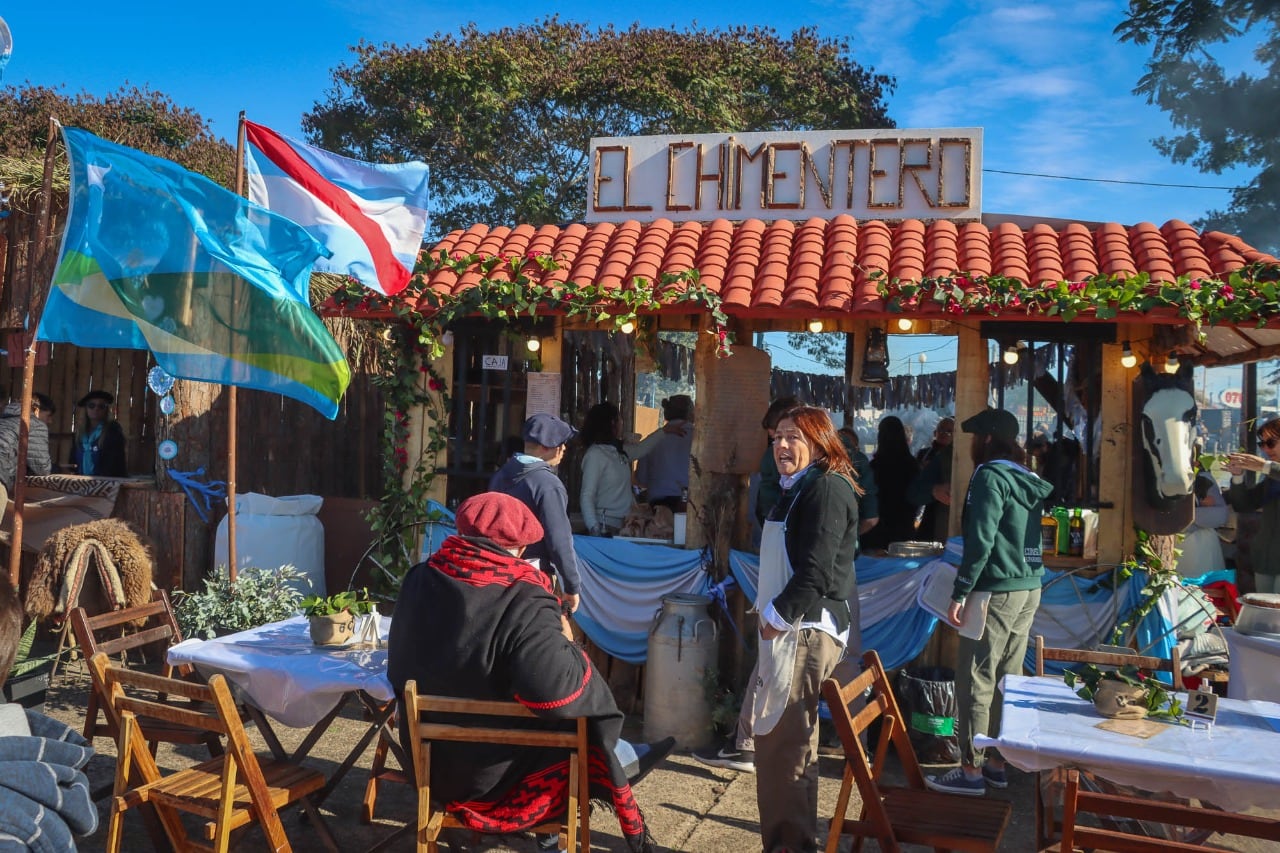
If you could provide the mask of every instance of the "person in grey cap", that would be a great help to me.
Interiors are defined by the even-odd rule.
[[[528,547],[525,555],[527,559],[537,558],[543,571],[559,578],[563,600],[572,612],[578,608],[580,600],[580,573],[569,520],[567,491],[555,470],[563,459],[566,443],[578,433],[575,428],[552,414],[540,413],[527,418],[522,429],[524,451],[512,455],[490,480],[488,489],[516,497],[531,509],[544,531],[543,540]]]
[[[926,785],[933,790],[981,797],[988,787],[1007,788],[1006,764],[998,752],[979,749],[974,744],[975,734],[997,735],[1000,729],[1002,702],[996,691],[1004,674],[1020,674],[1032,622],[1040,601],[1043,570],[1040,525],[1044,499],[1052,493],[1052,485],[1025,468],[1025,452],[1017,442],[1021,429],[1016,416],[1002,409],[985,409],[961,423],[962,430],[973,435],[971,453],[975,467],[965,499],[962,520],[964,546],[947,619],[959,627],[975,592],[989,593],[984,629],[979,639],[959,638],[956,688],[961,766],[939,776],[925,777]]]

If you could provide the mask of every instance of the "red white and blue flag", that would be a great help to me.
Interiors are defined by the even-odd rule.
[[[368,287],[390,296],[408,285],[428,222],[428,165],[416,161],[394,164],[372,164],[337,155],[292,139],[263,126],[245,121],[247,148],[246,176],[250,200],[299,224],[333,253],[331,258],[316,263],[314,270],[352,276]]]

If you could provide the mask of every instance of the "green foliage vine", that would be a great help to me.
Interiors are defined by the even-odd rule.
[[[719,357],[731,355],[731,342],[720,296],[701,282],[697,270],[663,274],[654,281],[637,277],[628,286],[619,288],[571,282],[545,284],[541,277],[560,268],[554,257],[530,252],[523,256],[441,252],[421,257],[410,285],[403,291],[389,298],[348,279],[332,296],[344,313],[389,319],[375,383],[384,395],[383,454],[383,493],[368,518],[378,543],[370,557],[386,571],[381,593],[394,597],[399,580],[411,566],[416,523],[426,519],[426,504],[436,472],[436,459],[446,446],[450,398],[446,380],[433,365],[445,352],[444,334],[459,320],[477,317],[504,323],[545,314],[581,317],[620,331],[626,323],[642,330],[650,326],[638,315],[693,308],[707,315]],[[432,274],[442,270],[481,275],[477,282],[455,294],[438,292],[427,285]],[[411,412],[421,411],[427,422],[425,446],[416,459],[410,459]]]

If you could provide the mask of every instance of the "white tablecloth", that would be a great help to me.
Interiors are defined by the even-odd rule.
[[[999,738],[976,737],[978,746],[995,746],[1010,763],[1028,772],[1066,766],[1087,770],[1114,782],[1151,790],[1163,790],[1185,798],[1199,798],[1231,811],[1242,811],[1254,806],[1280,809],[1280,705],[1271,702],[1219,699],[1217,721],[1211,731],[1170,724],[1163,731],[1145,740],[1096,728],[1104,720],[1090,703],[1078,698],[1059,678],[1008,676],[1004,680],[1003,720]]]
[[[1256,699],[1280,703],[1280,639],[1276,639],[1242,634],[1229,628],[1223,628],[1222,632],[1227,642],[1229,650],[1229,667],[1228,696],[1233,699]]]
[[[219,672],[241,691],[243,698],[282,724],[293,727],[312,727],[334,708],[344,695],[359,690],[384,703],[395,696],[387,677],[387,648],[374,650],[319,647],[310,642],[307,619],[301,616],[213,640],[189,639],[170,648],[167,657],[171,664],[192,664],[207,677]],[[384,642],[387,636],[390,620],[382,616],[379,627]]]

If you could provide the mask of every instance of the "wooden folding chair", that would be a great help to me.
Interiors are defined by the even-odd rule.
[[[431,799],[431,745],[437,741],[467,742],[564,749],[569,757],[569,784],[567,812],[563,819],[530,828],[537,833],[560,833],[565,850],[572,853],[579,849],[586,853],[590,851],[587,717],[565,720],[567,729],[559,731],[521,727],[518,721],[538,718],[520,703],[477,700],[418,694],[415,681],[410,680],[404,688],[404,702],[418,794],[417,850],[438,853],[438,837],[444,828],[466,828],[463,824]],[[512,727],[497,728],[488,717],[514,718]],[[423,714],[450,715],[448,723],[423,719]]]
[[[1045,676],[1045,660],[1069,663],[1088,664],[1110,668],[1131,665],[1153,672],[1170,672],[1173,690],[1180,691],[1184,689],[1180,656],[1176,646],[1172,649],[1170,658],[1165,658],[1117,652],[1047,647],[1041,634],[1035,637],[1035,676]],[[1061,831],[1061,824],[1056,820],[1052,804],[1046,802],[1043,794],[1041,772],[1035,774],[1034,796],[1036,837],[1037,849],[1044,849]]]
[[[828,677],[821,687],[845,752],[845,766],[835,812],[831,820],[826,847],[827,853],[836,853],[842,835],[855,836],[854,851],[861,851],[864,838],[876,838],[882,851],[900,851],[900,844],[920,844],[942,850],[971,851],[995,851],[1009,822],[1012,808],[1008,802],[933,791],[927,788],[905,726],[905,722],[877,653],[873,649],[862,656],[863,673],[845,683]],[[906,787],[886,786],[880,782],[891,742],[897,752],[906,777]],[[859,737],[877,718],[882,720],[879,737],[870,759]],[[847,812],[855,785],[863,801],[860,819],[848,820]],[[851,712],[851,703],[859,702],[869,688],[871,696],[858,712]]]
[[[157,589],[151,602],[144,605],[90,616],[83,607],[75,607],[70,613],[70,623],[85,662],[100,652],[117,659],[122,666],[138,663],[144,647],[162,643],[164,649],[183,640],[167,592]],[[213,756],[221,754],[221,744],[217,735],[209,732],[189,729],[161,721],[145,719],[139,721],[153,746],[159,742],[205,744]],[[102,713],[105,687],[95,680],[89,694],[83,735],[91,741],[100,735],[116,740],[119,732],[109,716]],[[184,678],[195,679],[194,669],[189,666],[174,667],[162,660],[161,675],[172,678],[175,672]],[[157,701],[164,702],[166,697],[160,696]]]
[[[106,846],[111,853],[121,850],[124,814],[128,809],[151,804],[171,844],[176,851],[203,850],[228,851],[232,832],[251,823],[260,824],[271,850],[291,851],[278,811],[296,802],[304,808],[328,850],[339,850],[321,815],[307,797],[325,786],[324,775],[291,762],[259,759],[252,750],[224,676],[214,675],[207,686],[114,666],[101,651],[89,661],[95,677],[106,689],[105,711],[119,730],[117,764]],[[141,716],[195,729],[204,729],[226,738],[226,754],[165,776],[161,773],[138,720]],[[178,813],[182,812],[205,818],[204,836],[213,845],[198,844],[188,836]],[[136,695],[134,691],[181,697],[195,704],[178,705]]]

